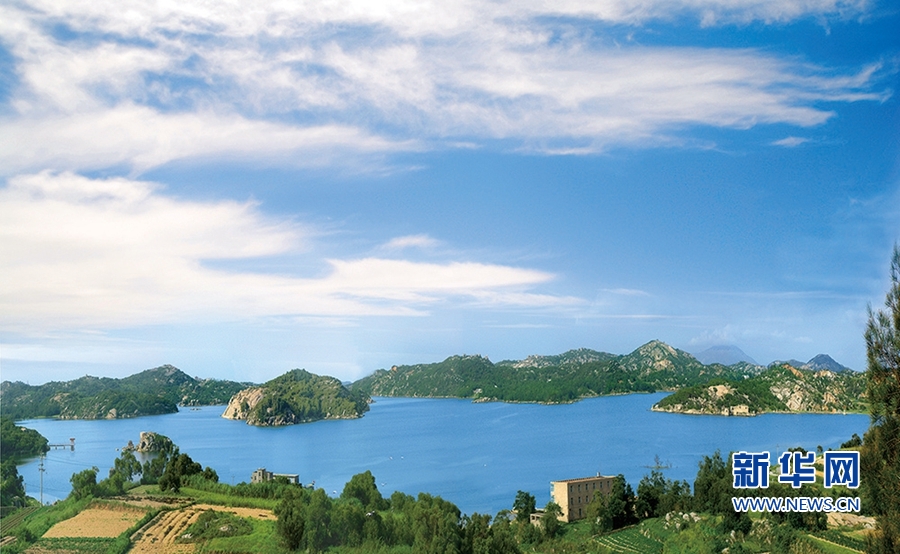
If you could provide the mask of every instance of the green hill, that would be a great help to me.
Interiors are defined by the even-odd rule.
[[[369,408],[369,396],[359,391],[349,391],[337,378],[316,375],[301,369],[295,369],[261,385],[247,388],[235,394],[231,399],[222,416],[229,419],[246,420],[247,424],[263,426],[277,426],[311,422],[323,419],[351,419],[361,417]]]
[[[717,377],[738,379],[758,373],[762,368],[748,364],[725,366],[718,364],[704,366],[689,354],[658,341],[651,341],[628,355],[621,356],[584,349],[574,350],[555,356],[530,356],[522,361],[506,360],[494,364],[488,358],[478,355],[452,356],[439,363],[395,366],[388,370],[382,369],[352,384],[352,389],[374,396],[471,398],[477,401],[512,401],[557,403],[575,401],[581,398],[612,394],[676,389],[701,383]]]
[[[64,382],[52,382],[34,386],[19,382],[4,381],[0,386],[0,414],[16,419],[24,419],[38,417],[57,417],[65,419],[115,419],[177,412],[177,405],[208,405],[225,404],[229,398],[248,384],[229,381],[193,378],[171,365],[153,368],[122,379],[102,378],[87,376]]]
[[[753,415],[768,412],[866,412],[864,393],[866,388],[864,374],[851,371],[836,372],[825,370],[800,369],[787,364],[773,366],[757,376],[743,380],[717,379],[704,384],[682,389],[658,402],[652,409],[659,411],[699,414],[738,415]]]

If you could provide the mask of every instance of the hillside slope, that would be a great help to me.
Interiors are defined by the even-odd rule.
[[[866,388],[864,374],[851,371],[836,372],[827,370],[817,370],[800,369],[786,364],[771,367],[760,375],[744,380],[730,380],[718,379],[705,384],[682,389],[658,402],[652,409],[656,411],[696,414],[737,415],[755,415],[768,412],[866,412],[864,393]]]
[[[249,387],[238,392],[231,399],[221,417],[229,419],[245,420],[248,424],[262,426],[279,426],[310,422],[325,419],[351,419],[361,417],[369,408],[369,397],[357,391],[352,392],[343,386],[339,380],[332,377],[316,375],[301,369],[294,369],[262,385]]]
[[[572,402],[581,398],[612,394],[669,390],[702,383],[717,377],[738,379],[755,375],[764,368],[747,364],[728,366],[717,364],[704,366],[689,354],[659,341],[651,341],[628,355],[620,356],[583,349],[570,351],[556,356],[531,356],[521,361],[506,360],[495,364],[485,357],[478,355],[452,356],[439,363],[395,366],[388,370],[382,369],[352,384],[352,389],[374,396],[471,398],[476,401]]]
[[[24,419],[38,417],[58,417],[64,419],[115,419],[177,412],[178,404],[191,406],[224,404],[233,395],[248,384],[210,379],[195,379],[172,365],[165,365],[153,369],[149,369],[122,379],[102,378],[87,376],[64,382],[52,382],[34,386],[19,382],[4,381],[0,386],[0,413],[14,419]]]

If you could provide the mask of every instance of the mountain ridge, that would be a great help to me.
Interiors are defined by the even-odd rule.
[[[69,381],[53,381],[40,385],[29,385],[24,383],[5,381],[0,384],[0,413],[15,419],[26,419],[36,417],[57,417],[61,419],[117,419],[178,412],[178,405],[189,406],[224,404],[230,397],[248,384],[222,380],[193,378],[174,366],[168,364],[145,370],[123,378],[96,377],[88,375]]]

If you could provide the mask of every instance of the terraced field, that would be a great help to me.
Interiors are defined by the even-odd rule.
[[[184,554],[193,553],[195,549],[194,545],[188,544],[176,544],[176,539],[181,536],[187,527],[199,516],[200,510],[193,508],[188,508],[180,510],[167,511],[160,514],[131,537],[133,545],[129,552],[135,554]]]

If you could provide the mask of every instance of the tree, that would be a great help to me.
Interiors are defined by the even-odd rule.
[[[562,510],[559,505],[551,501],[545,506],[544,513],[541,518],[541,525],[544,535],[548,539],[554,539],[561,531],[561,525],[558,518],[562,515]]]
[[[861,455],[861,482],[868,506],[875,513],[878,522],[875,533],[870,536],[867,547],[868,551],[874,553],[900,553],[900,245],[895,245],[890,269],[891,285],[885,300],[886,309],[873,312],[870,305],[868,312],[868,320],[865,336],[867,352],[867,395],[871,418],[870,429],[865,433]]]
[[[81,499],[95,495],[97,487],[97,474],[99,470],[97,467],[93,467],[74,474],[70,479],[72,486],[71,495],[76,499]]]
[[[202,473],[202,466],[191,459],[189,455],[179,453],[178,449],[175,449],[173,456],[169,459],[164,472],[159,481],[159,486],[161,491],[169,490],[178,493],[182,484],[182,478],[188,476]]]
[[[305,525],[304,512],[303,491],[299,489],[288,488],[285,491],[281,501],[276,507],[274,511],[277,517],[276,530],[290,550],[297,550],[303,542]]]
[[[353,498],[358,500],[366,511],[382,510],[387,508],[387,503],[378,490],[376,485],[376,481],[370,470],[363,473],[352,476],[349,482],[347,482],[341,494],[341,499],[347,500]]]
[[[23,477],[18,474],[17,468],[14,460],[4,458],[0,464],[0,506],[24,505],[25,491]]]
[[[607,532],[636,522],[635,509],[635,497],[632,487],[625,479],[624,475],[618,474],[613,482],[611,490],[606,494],[595,494],[587,509],[587,515],[591,521],[593,532],[598,533]]]
[[[536,511],[536,500],[534,496],[527,492],[520,490],[517,492],[515,500],[513,505],[513,509],[516,513],[516,520],[519,522],[524,522],[528,523],[530,520],[530,515]]]
[[[305,523],[304,538],[308,551],[313,553],[322,552],[330,545],[331,539],[332,501],[326,494],[324,490],[320,488],[312,492],[309,497],[305,512]]]

